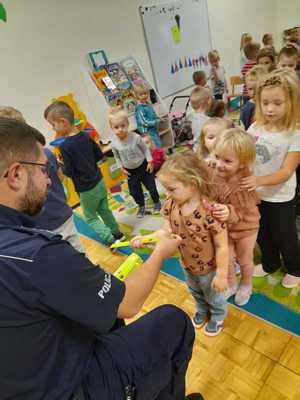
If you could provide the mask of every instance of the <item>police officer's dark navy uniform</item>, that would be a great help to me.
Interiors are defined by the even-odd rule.
[[[112,331],[117,320],[117,311],[125,292],[125,285],[114,277],[90,263],[84,255],[73,249],[69,243],[46,231],[36,230],[24,214],[0,204],[0,400],[68,400],[82,390],[86,400],[120,400],[135,397],[139,400],[184,400],[184,379],[194,340],[194,329],[185,313],[173,306],[162,306],[130,325]]]

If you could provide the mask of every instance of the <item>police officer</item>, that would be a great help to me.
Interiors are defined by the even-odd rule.
[[[66,399],[109,400],[135,399],[140,400],[165,400],[202,399],[201,395],[193,394],[185,397],[185,374],[191,356],[194,339],[194,331],[189,318],[184,312],[174,306],[166,305],[159,307],[129,325],[120,327],[120,319],[132,317],[138,313],[157,280],[163,260],[173,255],[180,242],[180,238],[162,237],[149,259],[123,283],[90,262],[83,253],[79,253],[67,242],[47,231],[36,229],[28,217],[39,213],[47,196],[47,189],[50,184],[47,160],[43,150],[44,138],[37,130],[22,122],[0,117],[0,376],[0,400],[12,399],[33,400],[62,400]]]

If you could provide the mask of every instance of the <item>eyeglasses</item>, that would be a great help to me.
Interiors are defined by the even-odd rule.
[[[18,161],[20,164],[25,165],[30,165],[39,166],[41,167],[41,171],[47,176],[49,177],[50,175],[50,163],[48,162],[44,163],[40,163],[24,161]]]
[[[45,163],[40,163],[24,161],[16,161],[19,163],[23,165],[27,165],[40,166],[41,168],[41,170],[45,176],[49,177],[50,176],[50,172],[51,166],[50,168],[50,163],[49,161]],[[6,173],[2,176],[5,178],[7,178],[9,173],[7,170]]]

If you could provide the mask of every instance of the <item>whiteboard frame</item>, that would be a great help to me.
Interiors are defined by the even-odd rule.
[[[159,93],[158,83],[157,80],[156,76],[150,48],[147,36],[142,13],[142,9],[147,6],[147,7],[151,8],[153,6],[163,6],[179,0],[169,0],[170,1],[165,1],[161,3],[154,3],[147,5],[144,4],[139,6],[139,12],[141,20],[146,46],[150,62],[151,69],[155,87],[157,93]],[[211,50],[213,49],[212,44],[212,40],[210,22],[208,10],[208,4],[207,0],[202,0],[205,5],[206,12],[208,24],[209,38],[208,42]],[[164,96],[160,95],[161,99],[165,99],[166,98],[177,94],[194,86],[193,82],[191,84],[178,90],[174,90],[174,91]],[[180,0],[180,1],[184,2],[184,0]]]

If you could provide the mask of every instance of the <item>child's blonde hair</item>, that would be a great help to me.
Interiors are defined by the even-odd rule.
[[[205,138],[208,131],[208,127],[214,126],[216,129],[216,134],[218,135],[223,131],[227,129],[232,127],[229,120],[221,118],[211,118],[202,126],[197,153],[198,157],[202,159],[206,158],[209,154],[209,152],[205,144]]]
[[[243,33],[241,37],[240,46],[240,50],[242,50],[245,46],[245,45],[253,40],[252,35],[249,33]]]
[[[217,156],[223,156],[230,152],[236,155],[239,161],[240,165],[244,168],[246,172],[250,172],[255,161],[256,157],[256,149],[255,144],[251,136],[246,133],[242,128],[236,127],[237,128],[228,129],[220,133],[217,138],[214,147],[214,151]]]
[[[216,196],[215,187],[212,181],[210,171],[206,163],[202,160],[192,151],[188,151],[184,153],[178,153],[167,158],[157,175],[159,179],[163,177],[170,177],[171,179],[175,179],[185,185],[194,185],[202,195],[212,200],[214,200]]]
[[[9,106],[0,106],[0,117],[2,117],[17,120],[24,122],[26,122],[21,112],[13,107]]]
[[[108,117],[108,119],[111,126],[111,123],[116,121],[117,120],[124,119],[126,120],[128,125],[129,125],[128,115],[126,111],[125,111],[120,107],[112,107],[109,112]]]
[[[217,50],[213,50],[208,53],[208,59],[210,63],[217,62],[215,61],[220,61],[220,56],[218,51]]]
[[[256,89],[258,85],[260,80],[264,78],[267,74],[267,72],[264,67],[260,65],[257,65],[252,68],[246,73],[245,78],[246,85],[247,85],[247,81],[251,81],[254,82],[254,98],[256,95]]]
[[[267,73],[264,67],[260,65],[257,65],[253,67],[246,73],[245,78],[246,79],[253,80],[257,81],[263,78]]]
[[[143,93],[147,92],[148,94],[149,92],[150,91],[148,87],[142,84],[140,84],[135,86],[134,87],[134,92],[136,97]]]
[[[206,88],[202,87],[197,87],[193,89],[190,96],[190,102],[193,109],[196,110],[205,104],[206,101],[208,106],[208,102],[211,97],[210,91]]]
[[[283,89],[285,95],[286,101],[286,114],[284,118],[283,128],[290,134],[294,132],[297,128],[297,124],[299,120],[300,102],[300,95],[299,82],[296,78],[296,75],[292,74],[287,68],[283,68],[269,74],[263,79],[259,83],[257,88],[256,117],[256,123],[259,127],[267,124],[267,121],[262,111],[261,100],[263,90],[267,88],[274,88],[279,87]]]

